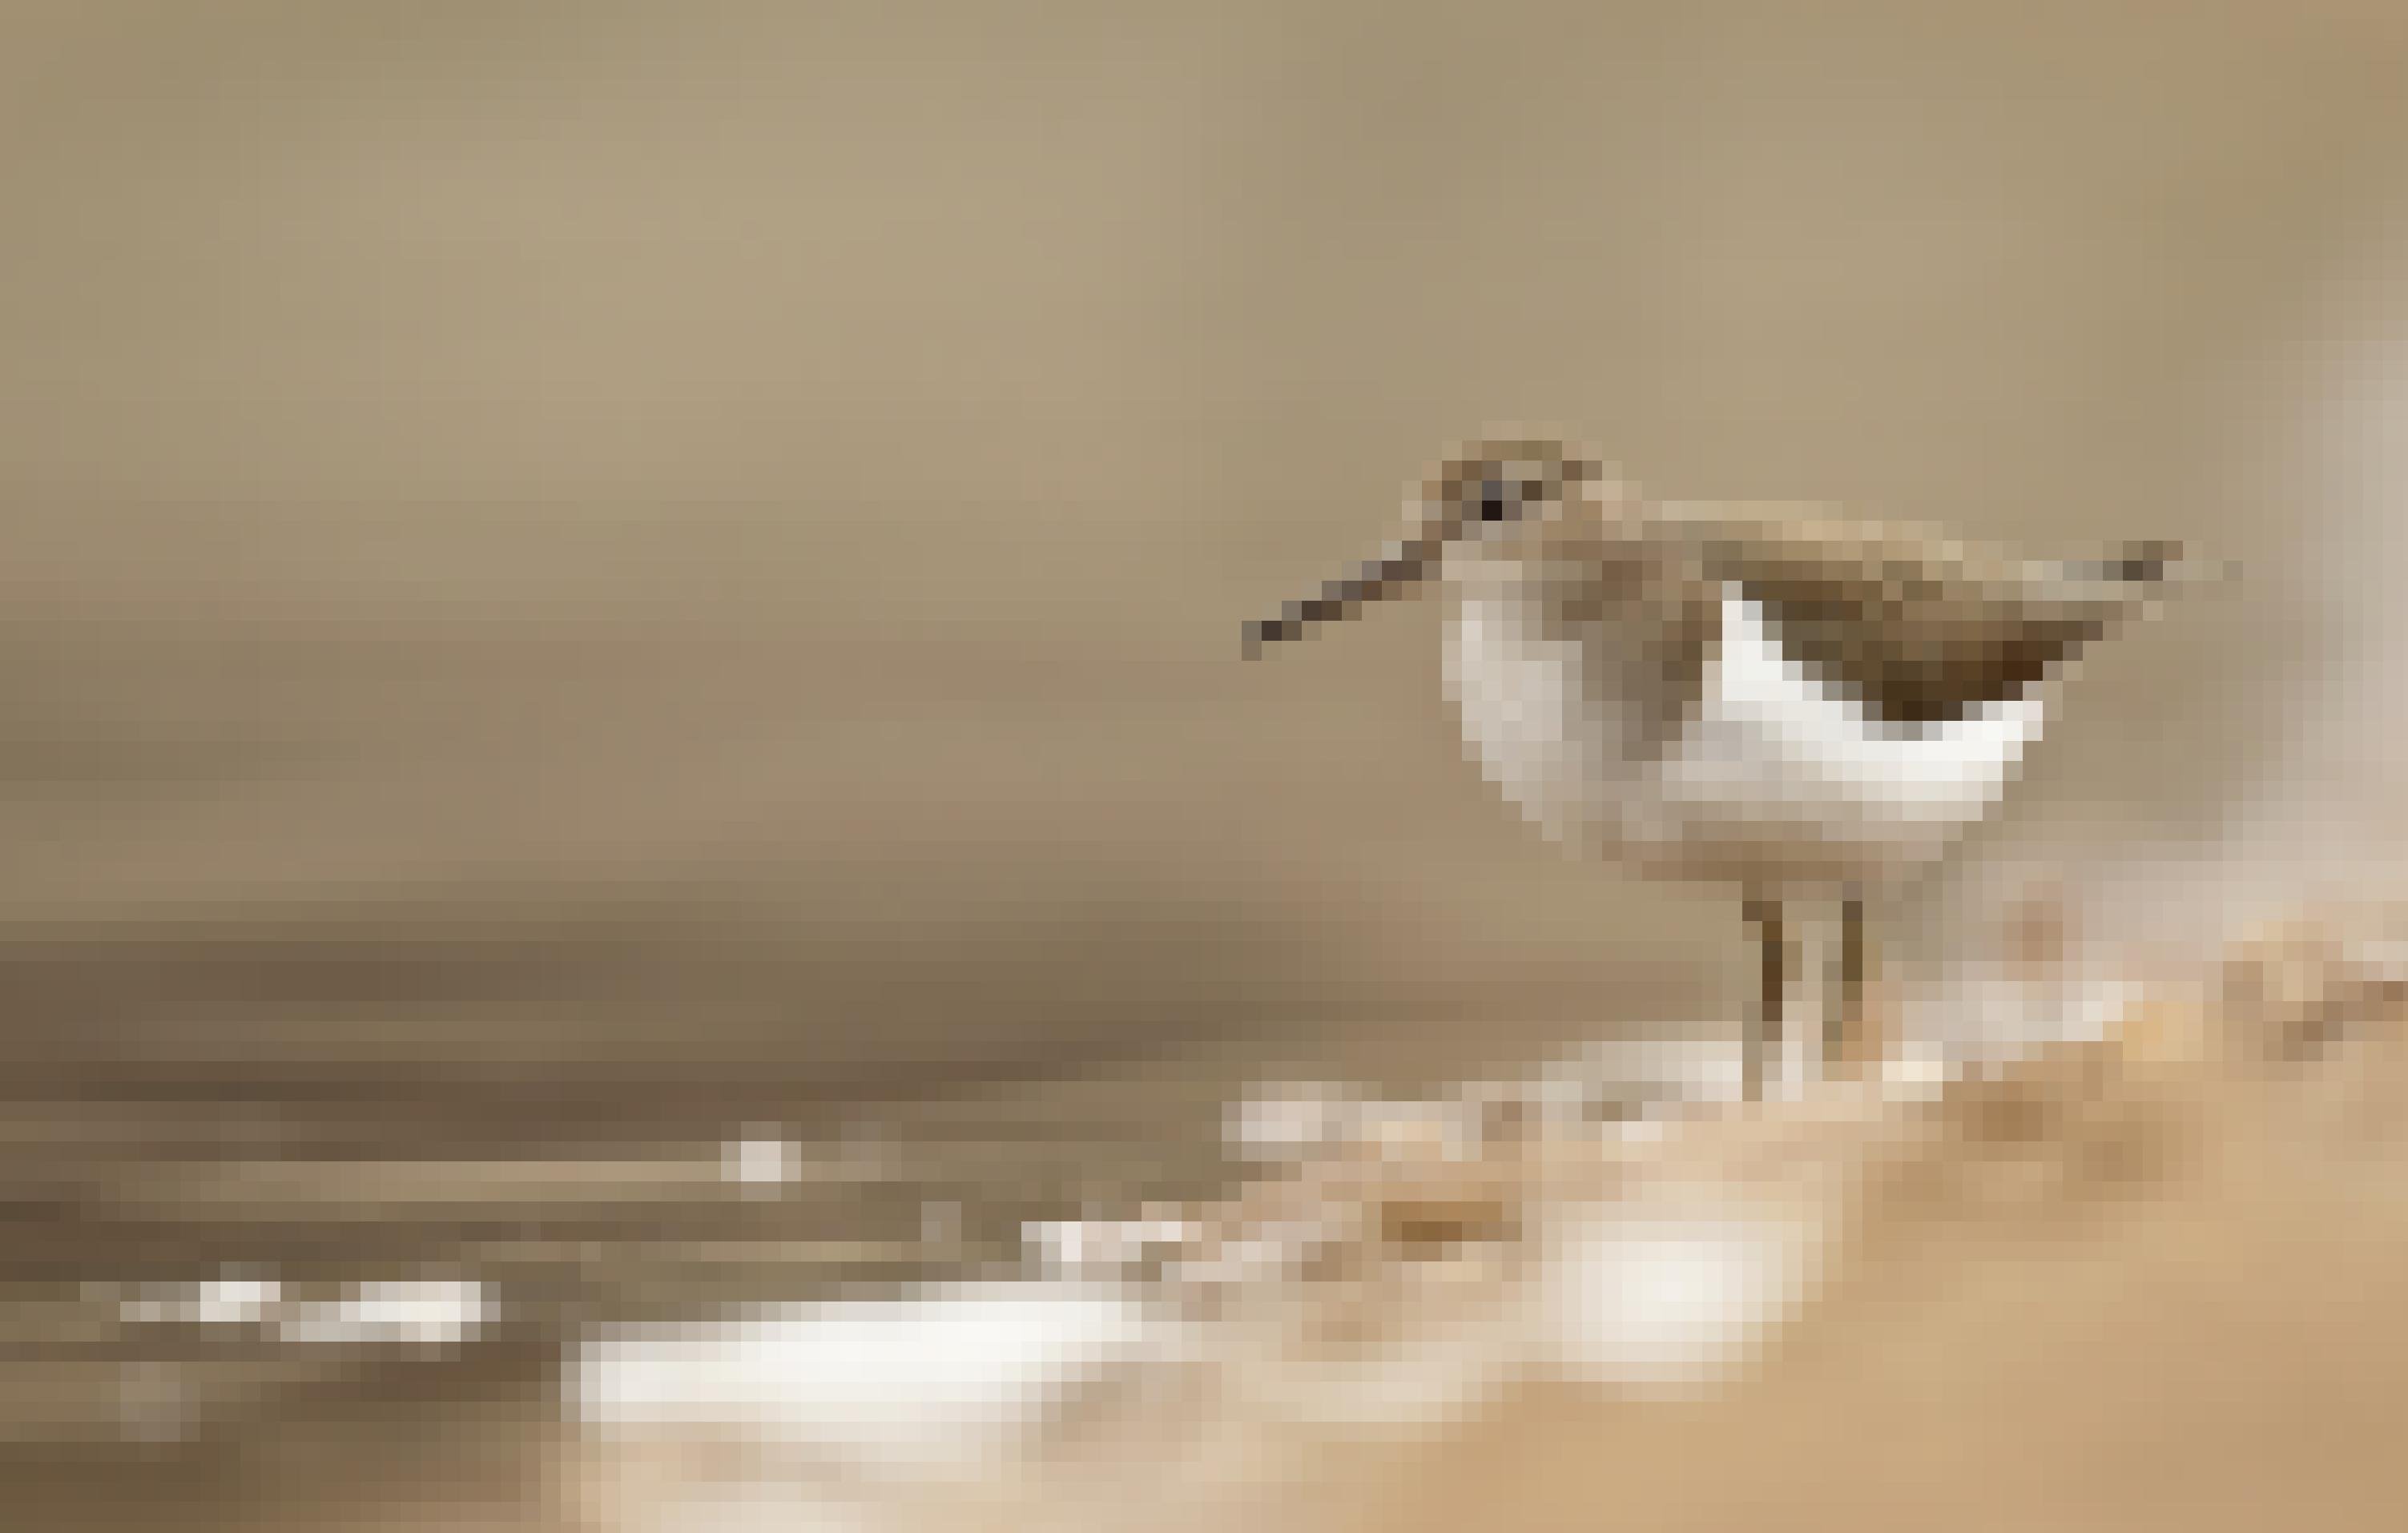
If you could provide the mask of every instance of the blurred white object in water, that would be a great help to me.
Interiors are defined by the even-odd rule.
[[[288,1297],[280,1281],[228,1273],[165,1297],[151,1297],[122,1301],[120,1313],[128,1324],[168,1324],[259,1326],[278,1340],[291,1344],[447,1345],[467,1340],[494,1317],[494,1307],[482,1284],[458,1280],[404,1280],[364,1282],[333,1300],[305,1300]]]
[[[2145,993],[2138,982],[2109,974],[2071,972],[2031,978],[1979,965],[1910,992],[1901,1008],[1905,1046],[1935,1048],[1956,1062],[1997,1064],[2025,1058],[2046,1047],[2112,1041]]]
[[[1577,1381],[1656,1392],[1678,1392],[1719,1382],[1753,1357],[1768,1333],[1800,1306],[1815,1275],[1819,1231],[1812,1223],[1734,1208],[1695,1212],[1654,1210],[1603,1211],[1556,1232],[1535,1298],[1540,1362]]]
[[[125,1300],[120,1306],[121,1316],[130,1324],[175,1323],[218,1325],[252,1325],[265,1323],[282,1303],[281,1285],[274,1280],[238,1275],[231,1269],[218,1277],[175,1293],[173,1297],[153,1297]]]
[[[749,1136],[723,1146],[723,1175],[725,1180],[749,1187],[780,1186],[797,1182],[801,1172],[801,1148],[786,1140],[758,1136]]]
[[[361,1284],[350,1297],[336,1301],[293,1306],[275,1322],[280,1339],[300,1343],[448,1345],[468,1340],[493,1317],[494,1307],[483,1286],[472,1282],[438,1280],[378,1282]]]
[[[719,1321],[658,1326],[595,1339],[573,1360],[571,1405],[580,1421],[601,1428],[703,1428],[738,1438],[812,1448],[861,1469],[929,1471],[979,1469],[1032,1442],[1071,1391],[1117,1367],[1171,1349],[1176,1328],[1127,1291],[1107,1286],[1007,1282],[960,1284],[918,1297],[786,1306]]]

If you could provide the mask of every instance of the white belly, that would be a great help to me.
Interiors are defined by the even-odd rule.
[[[1993,806],[2045,720],[2043,689],[1918,735],[1884,730],[1784,655],[1756,605],[1729,593],[1723,597],[1721,641],[1710,663],[1702,701],[1680,736],[1660,752],[1631,749],[1631,710],[1614,684],[1614,667],[1576,642],[1540,636],[1509,599],[1466,594],[1450,626],[1445,678],[1469,748],[1486,775],[1548,836],[1580,850],[1626,857],[1659,872],[1782,885],[1875,882],[1928,861]]]

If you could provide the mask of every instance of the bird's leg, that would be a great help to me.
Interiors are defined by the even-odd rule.
[[[1780,1045],[1787,974],[1787,953],[1781,903],[1776,899],[1753,895],[1744,902],[1743,915],[1757,935],[1760,987],[1758,1004],[1742,1043],[1742,1087],[1743,1100],[1756,1103],[1764,1098],[1768,1055]]]
[[[1840,909],[1840,940],[1836,959],[1836,997],[1828,996],[1823,1022],[1822,1065],[1826,1075],[1842,1060],[1854,1061],[1863,1050],[1865,1026],[1863,1002],[1866,969],[1864,902],[1860,895],[1852,892],[1843,896]]]

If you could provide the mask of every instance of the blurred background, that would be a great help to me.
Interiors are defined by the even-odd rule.
[[[997,1253],[1026,1211],[1211,1182],[1219,1100],[1256,1074],[1452,1075],[1612,1032],[1722,1027],[1746,957],[1728,902],[1561,860],[1464,763],[1438,694],[1435,611],[1406,607],[1256,666],[1239,662],[1238,628],[1370,550],[1434,455],[1493,421],[1541,422],[1598,443],[1667,496],[1817,498],[2071,552],[2122,537],[2195,537],[2247,566],[2248,582],[2096,652],[2014,808],[1902,927],[1901,952],[1944,953],[2008,868],[2147,881],[2109,914],[2195,937],[2231,914],[2211,874],[2246,848],[2255,890],[2340,878],[2397,846],[2389,775],[2408,340],[2408,14],[2350,0],[1932,7],[1883,0],[1783,5],[425,5],[0,3],[0,1046],[18,1439],[123,1426],[126,1340],[59,1341],[93,1284],[200,1277],[243,1262],[321,1276],[504,1269],[579,1315]],[[893,1141],[903,1193],[781,1214],[781,1252],[696,1270],[677,1250],[760,1236],[758,1208],[677,1228],[534,1193],[500,1211],[421,1192],[405,1219],[325,1172],[297,1195],[261,1166],[448,1165],[652,1161],[746,1133],[803,1146]],[[258,1358],[186,1360],[248,1382]]]

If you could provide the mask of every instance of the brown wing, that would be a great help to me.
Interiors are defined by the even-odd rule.
[[[1679,546],[1683,562],[1716,587],[1734,584],[1761,609],[1786,652],[1827,684],[1855,699],[1877,721],[1910,729],[1960,720],[1985,705],[2019,696],[2147,601],[2173,553],[2154,544],[2094,565],[2034,562],[1955,541],[1932,530],[1847,522],[1813,508],[1752,507],[1715,509],[1667,508],[1650,525]]]

